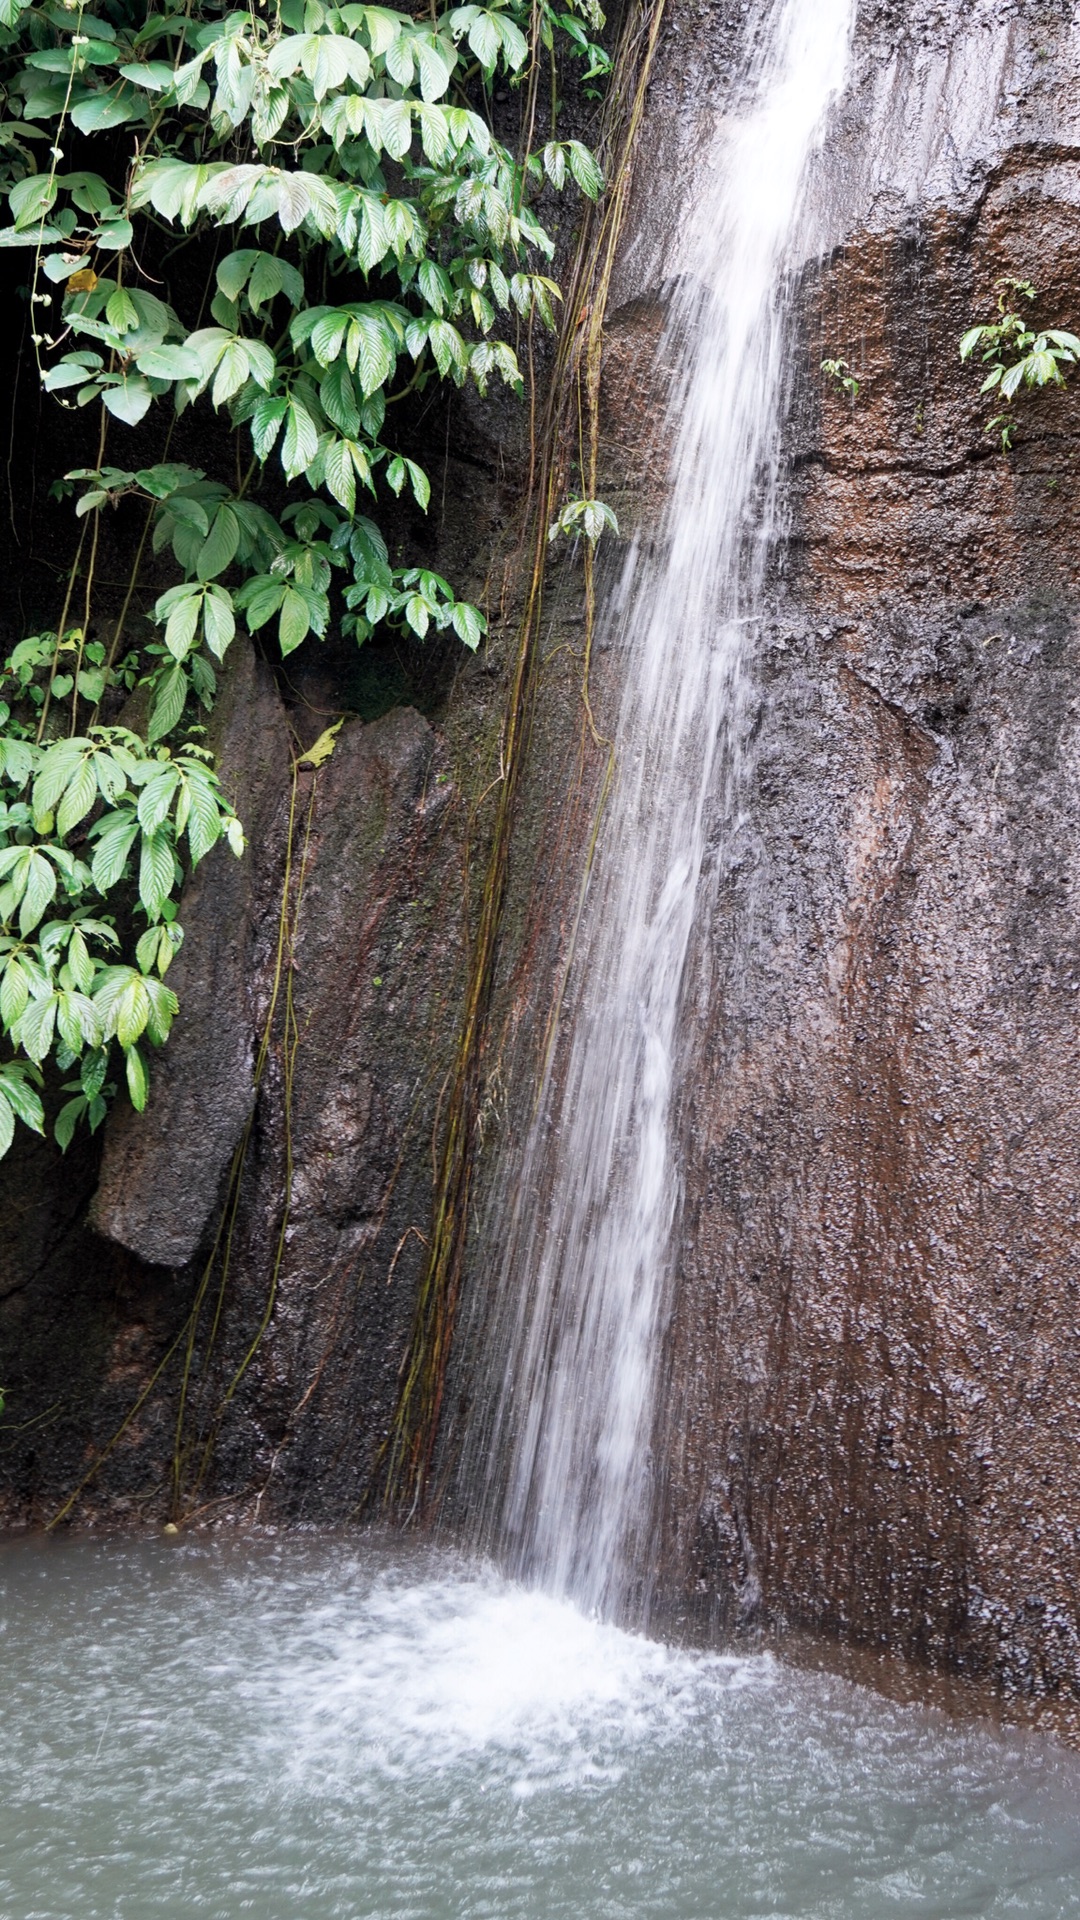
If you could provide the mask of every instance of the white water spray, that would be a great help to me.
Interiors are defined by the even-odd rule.
[[[699,171],[700,201],[681,247],[670,337],[679,371],[672,398],[673,481],[657,548],[638,554],[606,637],[620,649],[623,692],[616,739],[619,767],[575,963],[583,984],[534,1127],[504,1261],[501,1297],[510,1320],[504,1380],[490,1438],[501,1509],[497,1526],[519,1569],[592,1608],[618,1609],[646,1562],[651,1521],[649,1454],[672,1234],[680,1190],[669,1129],[682,985],[710,826],[730,815],[735,795],[743,668],[776,524],[789,269],[813,250],[803,210],[805,175],[846,68],[853,0],[776,0],[750,56],[743,106]]]

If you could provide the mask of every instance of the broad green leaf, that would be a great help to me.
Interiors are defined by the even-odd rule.
[[[172,836],[167,826],[163,825],[142,836],[139,872],[139,897],[150,918],[156,921],[172,891],[175,875],[175,866]]]
[[[145,63],[132,62],[121,65],[118,69],[119,74],[134,85],[141,86],[152,92],[160,92],[172,86],[174,78],[174,69],[167,61],[149,61]]]
[[[34,1087],[27,1082],[30,1069],[23,1069],[19,1063],[9,1063],[0,1073],[0,1090],[16,1115],[25,1125],[38,1134],[44,1134],[44,1113],[41,1099]]]
[[[151,742],[161,739],[173,730],[182,716],[187,697],[189,682],[182,666],[178,664],[163,674],[157,683],[148,726],[148,737]]]
[[[323,459],[323,473],[325,483],[329,491],[350,516],[355,509],[356,479],[350,446],[347,441],[334,441],[326,448]]]
[[[31,174],[13,186],[8,196],[9,203],[16,228],[21,230],[40,223],[45,213],[51,209],[56,200],[58,189],[56,178],[47,175]]]
[[[213,579],[226,570],[235,557],[240,539],[240,527],[235,514],[229,505],[223,503],[217,510],[207,536],[199,552],[196,567],[198,578],[204,581]]]
[[[217,797],[207,777],[193,774],[189,778],[190,809],[187,824],[188,841],[193,865],[197,865],[222,834],[222,819]]]
[[[566,154],[571,173],[582,192],[590,199],[596,199],[604,184],[602,171],[590,149],[578,141],[572,140],[566,143]]]
[[[87,1101],[84,1096],[78,1095],[68,1101],[61,1107],[54,1125],[54,1138],[61,1151],[65,1152],[70,1144],[78,1124],[87,1110]]]
[[[423,511],[427,511],[430,501],[430,482],[427,475],[417,463],[407,458],[404,463],[408,472],[413,493],[417,503]]]
[[[138,1113],[144,1110],[148,1099],[149,1085],[147,1070],[137,1047],[133,1045],[128,1045],[124,1048],[126,1080],[132,1105]]]
[[[102,1040],[101,1019],[98,1010],[89,996],[77,991],[63,990],[57,995],[56,1008],[57,1026],[60,1036],[72,1053],[78,1056],[85,1046],[97,1047]]]
[[[72,978],[79,989],[85,991],[91,984],[94,972],[94,967],[83,935],[79,927],[74,927],[68,947],[67,962]]]
[[[486,72],[491,73],[497,60],[501,44],[499,31],[494,19],[488,11],[478,8],[467,33],[469,45]]]
[[[564,149],[558,142],[553,141],[544,146],[542,157],[544,171],[554,187],[561,190],[565,183],[566,175],[566,155]]]
[[[353,438],[360,428],[360,415],[357,406],[352,376],[343,358],[338,358],[327,370],[320,381],[319,392],[320,402],[327,417],[347,438]]]
[[[146,1032],[153,1044],[162,1045],[167,1040],[173,1019],[178,1009],[178,1002],[175,994],[159,980],[147,978],[144,982],[149,1004]]]
[[[71,109],[71,119],[81,133],[88,134],[123,125],[134,120],[145,119],[147,111],[146,104],[128,84],[124,83],[118,90],[101,91],[84,97]]]
[[[94,1099],[101,1091],[104,1084],[108,1063],[108,1051],[104,1046],[89,1051],[83,1058],[80,1068],[80,1081],[83,1093],[88,1100]]]
[[[455,631],[466,646],[475,651],[486,628],[486,622],[476,607],[464,602],[457,602],[454,608],[452,622]]]
[[[186,658],[195,643],[203,595],[198,587],[180,589],[169,613],[165,629],[165,645],[176,661],[181,662]]]
[[[55,995],[49,994],[39,998],[31,999],[18,1026],[19,1043],[30,1059],[37,1064],[45,1059],[51,1047],[55,1029],[57,1003]]]
[[[281,458],[288,479],[293,480],[313,462],[318,449],[318,433],[315,424],[307,410],[298,400],[290,399],[287,404],[286,425]]]
[[[145,348],[136,355],[136,364],[140,371],[150,378],[169,380],[198,380],[201,376],[201,366],[198,356],[185,345],[178,343],[165,343],[159,346]]]
[[[138,824],[131,815],[124,813],[113,816],[99,837],[92,865],[93,884],[100,893],[107,893],[122,877],[127,859],[138,832]]]
[[[122,378],[119,385],[102,388],[102,400],[108,411],[127,425],[134,426],[145,416],[153,400],[153,393],[145,378],[137,375]]]
[[[6,1031],[20,1018],[29,997],[29,980],[17,957],[13,957],[7,964],[0,982],[0,1021]]]
[[[180,773],[175,764],[167,763],[151,776],[140,793],[137,810],[137,817],[140,828],[147,833],[152,833],[165,821],[180,783]]]
[[[243,609],[249,631],[255,632],[268,622],[280,608],[286,585],[279,577],[263,576],[255,582],[251,591],[242,591],[239,602]]]
[[[206,644],[213,655],[219,659],[223,657],[235,634],[235,621],[231,596],[221,587],[211,587],[206,594],[203,604],[203,621]]]
[[[38,925],[48,905],[55,895],[57,886],[56,870],[50,860],[40,853],[33,851],[28,862],[26,881],[19,910],[19,931],[25,937]]]
[[[309,607],[303,596],[291,587],[286,587],[282,597],[279,625],[279,639],[282,656],[285,657],[297,648],[306,637],[311,627]]]
[[[421,594],[413,594],[407,599],[404,611],[407,622],[421,640],[426,636],[430,622],[430,609],[427,602]]]
[[[106,303],[105,314],[109,325],[119,333],[123,334],[139,325],[139,313],[126,288],[118,287]]]
[[[250,360],[246,343],[238,339],[233,339],[226,346],[217,365],[212,391],[212,401],[215,406],[220,406],[237,393],[247,380],[250,373]]]
[[[92,759],[86,757],[81,763],[73,779],[66,788],[57,811],[56,824],[58,833],[66,837],[91,809],[98,797],[98,783]]]

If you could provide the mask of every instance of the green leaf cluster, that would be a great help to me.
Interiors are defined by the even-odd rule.
[[[148,1073],[140,1046],[164,1044],[178,1003],[163,978],[184,937],[176,918],[176,895],[185,864],[194,868],[223,836],[238,854],[244,848],[241,829],[201,748],[153,749],[127,728],[100,726],[44,744],[8,736],[0,744],[0,1030],[23,1057],[0,1066],[0,1154],[11,1144],[14,1117],[41,1131],[40,1068],[52,1056],[61,1072],[79,1066],[77,1097],[64,1106],[56,1123],[56,1138],[65,1146],[83,1112],[95,1127],[103,1116],[110,1047],[119,1044],[132,1101],[145,1105]],[[134,965],[122,961],[122,932],[141,921],[146,927],[134,942]]]
[[[134,1105],[147,1099],[146,1048],[164,1043],[176,1004],[163,976],[183,937],[175,916],[182,877],[225,835],[239,852],[242,832],[192,731],[215,698],[219,668],[239,629],[271,641],[282,658],[338,624],[360,644],[387,627],[417,642],[441,630],[475,651],[487,629],[483,613],[429,567],[392,561],[385,514],[399,498],[426,512],[431,482],[393,430],[399,401],[442,383],[522,390],[518,348],[523,328],[554,328],[560,290],[547,270],[555,244],[542,218],[567,189],[595,199],[604,184],[595,157],[581,141],[557,137],[555,78],[545,139],[517,154],[498,140],[489,113],[493,86],[528,89],[542,51],[570,53],[591,84],[609,71],[598,0],[491,0],[417,14],[345,0],[275,0],[239,11],[226,0],[195,0],[180,10],[160,0],[0,0],[0,188],[9,209],[0,247],[25,251],[41,385],[59,407],[94,413],[109,451],[55,483],[85,535],[106,514],[143,514],[158,578],[148,620],[122,651],[123,612],[109,648],[92,624],[20,641],[0,675],[0,1028],[13,1054],[0,1064],[0,1154],[19,1120],[41,1131],[44,1066],[74,1073],[53,1132],[65,1147],[78,1123],[101,1124],[117,1048]],[[201,469],[168,458],[169,422],[196,407],[207,417],[199,444],[221,448]],[[615,518],[597,501],[567,507],[561,521],[593,542]],[[114,724],[124,693],[147,687],[145,738]],[[127,463],[115,437],[137,427],[144,439]],[[137,464],[158,421],[163,457]],[[186,264],[213,260],[210,283]],[[90,608],[94,562],[79,592]]]
[[[1017,296],[1032,303],[1038,296],[1029,282],[1009,277],[998,282],[998,320],[970,328],[961,339],[959,349],[961,362],[976,356],[989,368],[979,392],[994,394],[1004,407],[987,422],[985,431],[999,433],[1003,452],[1011,450],[1016,424],[1013,403],[1023,392],[1066,384],[1067,370],[1080,360],[1080,338],[1070,332],[1051,328],[1033,329],[1021,313],[1011,309],[1008,302]]]
[[[552,541],[562,534],[585,538],[593,549],[606,530],[617,536],[619,531],[617,518],[612,508],[601,500],[577,498],[566,503],[548,530],[548,540]]]

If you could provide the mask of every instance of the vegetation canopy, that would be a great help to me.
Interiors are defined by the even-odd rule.
[[[608,71],[597,0],[501,0],[412,15],[380,6],[289,0],[234,9],[212,0],[148,9],[132,0],[36,6],[0,0],[0,180],[11,214],[0,247],[22,250],[39,378],[60,407],[94,410],[97,459],[57,478],[71,506],[75,557],[55,630],[20,641],[0,675],[0,1026],[11,1054],[0,1061],[0,1155],[21,1123],[43,1132],[43,1072],[50,1060],[69,1079],[53,1133],[63,1148],[82,1119],[97,1127],[121,1070],[136,1108],[148,1098],[147,1048],[163,1044],[178,1005],[164,978],[184,936],[176,915],[182,877],[223,837],[239,855],[244,837],[201,740],[220,665],[241,626],[284,656],[335,625],[361,643],[386,626],[418,639],[444,629],[475,650],[485,631],[484,614],[430,568],[393,566],[384,523],[387,499],[407,493],[426,510],[431,488],[424,468],[394,443],[392,405],[430,383],[523,386],[514,334],[535,321],[552,328],[559,288],[546,271],[555,250],[536,201],[569,185],[594,198],[603,184],[594,154],[578,140],[555,138],[553,80],[547,141],[537,141],[537,70],[561,45],[592,83]],[[101,516],[128,501],[144,516],[132,581],[106,641],[91,622]],[[168,458],[176,417],[197,406],[207,415],[202,442],[221,452],[211,471]],[[154,601],[151,627],[127,634],[139,566],[148,547],[176,576]],[[524,138],[513,153],[495,137],[494,84],[522,87]],[[123,433],[160,424],[161,458],[124,457]]]

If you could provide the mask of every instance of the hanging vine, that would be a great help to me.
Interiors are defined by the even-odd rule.
[[[569,280],[566,312],[558,343],[530,490],[531,554],[501,745],[501,777],[487,870],[471,952],[466,997],[447,1102],[437,1180],[432,1239],[418,1298],[392,1425],[381,1459],[384,1499],[411,1514],[422,1507],[437,1437],[461,1284],[482,1086],[482,1052],[508,874],[510,843],[534,687],[548,545],[552,530],[559,527],[563,450],[568,430],[579,434],[580,468],[588,497],[577,505],[597,508],[598,408],[604,316],[631,175],[631,164],[663,16],[663,0],[648,0],[628,20],[615,70],[599,153],[606,164],[610,188],[583,229]],[[607,517],[603,509],[586,538],[586,629],[583,698],[593,737],[608,755],[598,804],[602,808],[610,785],[613,749],[596,730],[587,693],[594,615],[593,550]]]

